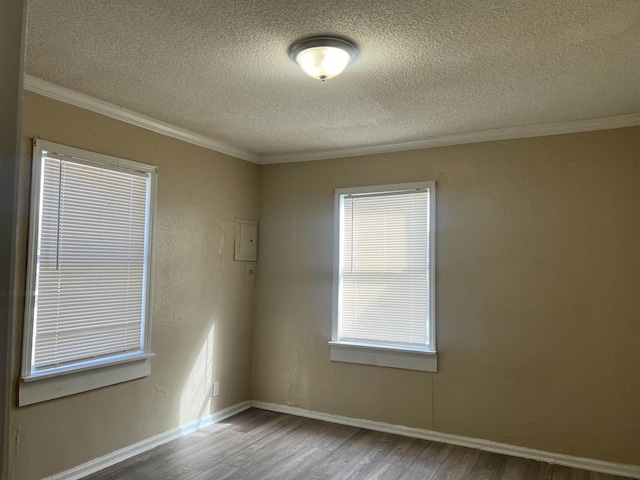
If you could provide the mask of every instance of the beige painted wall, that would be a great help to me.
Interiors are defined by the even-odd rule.
[[[30,480],[56,473],[250,398],[332,413],[418,427],[610,461],[640,464],[640,351],[637,347],[640,336],[640,200],[640,128],[478,144],[358,158],[259,167],[33,94],[25,94],[18,253],[19,283],[24,284],[30,166],[30,139],[35,137],[157,165],[159,174],[152,350],[156,353],[151,377],[11,411],[11,479]],[[437,292],[439,372],[435,374],[332,362],[327,357],[331,323],[333,188],[433,179],[438,182]],[[257,219],[260,200],[260,225],[257,309],[253,309],[254,288],[243,286],[244,264],[232,261],[235,218]],[[14,379],[18,377],[23,298],[17,304]],[[221,380],[221,396],[209,401],[212,380]]]
[[[236,218],[257,219],[258,166],[157,134],[84,110],[27,92],[24,105],[18,264],[24,273],[28,214],[31,138],[36,137],[89,150],[152,164],[159,166],[152,347],[154,354],[151,377],[64,398],[11,410],[11,479],[32,480],[59,472],[250,398],[251,352],[254,287],[244,287],[244,263],[232,261]],[[18,375],[23,310],[21,300],[17,311],[15,379]],[[221,380],[221,395],[211,399],[212,380]],[[18,285],[25,285],[23,272]]]
[[[417,427],[609,461],[640,464],[640,205],[640,127],[589,133],[485,143],[356,158],[264,166],[260,168],[260,230],[257,309],[255,317],[252,396],[256,399],[337,414]],[[437,313],[439,372],[434,374],[328,361],[332,310],[333,188],[436,179],[437,183]]]

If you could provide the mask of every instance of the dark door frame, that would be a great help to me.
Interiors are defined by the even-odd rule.
[[[17,219],[18,176],[22,107],[23,77],[26,10],[27,0],[2,0],[0,4],[0,80],[0,411],[0,480],[6,480],[8,476],[8,465],[10,421],[9,417],[12,399],[11,390],[12,376],[14,305],[15,300],[14,269],[15,238]]]

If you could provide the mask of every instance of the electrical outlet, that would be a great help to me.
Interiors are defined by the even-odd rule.
[[[213,395],[214,397],[219,395],[220,386],[220,382],[214,382],[213,389]]]

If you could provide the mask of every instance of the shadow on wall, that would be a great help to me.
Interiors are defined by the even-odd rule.
[[[214,364],[214,355],[215,323],[213,323],[208,332],[198,354],[188,375],[180,397],[180,411],[179,424],[181,425],[200,418],[209,414],[211,410],[213,380]]]

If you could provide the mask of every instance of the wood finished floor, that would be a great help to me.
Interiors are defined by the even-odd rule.
[[[196,480],[267,480],[385,479],[402,480],[456,479],[509,480],[523,479],[568,480],[622,480],[622,477],[597,473],[480,451],[472,449],[372,431],[256,409],[250,409],[213,426],[161,446],[89,476],[85,480],[121,479]]]

